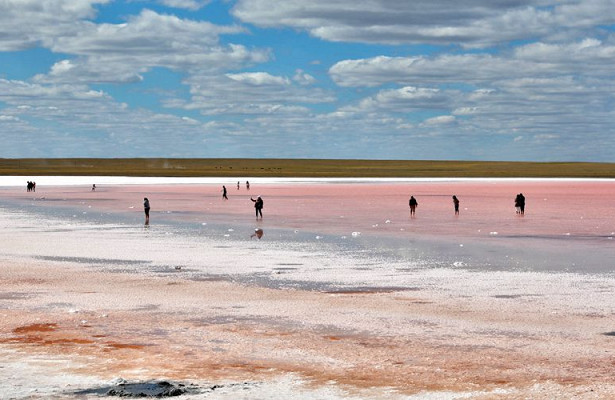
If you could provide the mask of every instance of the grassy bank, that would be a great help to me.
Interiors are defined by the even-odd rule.
[[[615,178],[615,163],[583,163],[561,162],[556,163],[516,162],[439,161],[365,160],[270,159],[93,159],[79,158],[81,159],[0,159],[0,175],[23,175],[27,176],[42,175],[93,176],[157,176],[180,177],[377,177],[578,177]]]

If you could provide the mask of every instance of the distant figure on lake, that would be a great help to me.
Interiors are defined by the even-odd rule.
[[[226,200],[228,200],[227,194],[227,190],[225,186],[223,184],[222,194],[222,198]]]
[[[250,188],[250,185],[249,181],[246,181],[246,188],[249,192]]]
[[[454,205],[455,215],[459,215],[459,201],[455,194],[452,197]]]
[[[237,190],[240,190],[240,183],[238,180],[237,185]]]
[[[259,195],[255,201],[251,196],[251,200],[256,204],[254,204],[256,215],[257,220],[260,214],[261,220],[262,218],[262,209],[264,205],[262,199]]]
[[[28,192],[33,191],[35,192],[36,190],[36,183],[32,181],[27,181],[27,190]]]
[[[409,201],[410,215],[413,216],[415,215],[416,208],[418,205],[418,203],[416,199],[412,196],[411,196]]]
[[[147,197],[144,198],[144,203],[145,221],[145,225],[149,225],[149,217],[150,207],[150,203]]]
[[[524,194],[520,193],[516,196],[515,201],[515,205],[517,214],[524,215],[525,203],[525,199]]]
[[[94,183],[92,186],[92,189],[90,190],[95,191],[96,190],[96,186]]]

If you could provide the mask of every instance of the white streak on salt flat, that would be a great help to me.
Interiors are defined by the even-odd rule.
[[[39,186],[52,186],[107,185],[149,185],[172,184],[229,184],[240,181],[242,185],[247,181],[260,184],[292,184],[329,183],[400,183],[423,182],[514,182],[518,181],[537,182],[559,182],[563,181],[570,182],[610,182],[614,179],[602,178],[434,178],[313,178],[261,177],[139,177],[113,176],[0,176],[0,187],[19,186],[25,186],[27,181],[34,181]]]

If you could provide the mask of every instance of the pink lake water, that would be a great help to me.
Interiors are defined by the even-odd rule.
[[[615,182],[607,180],[471,180],[442,181],[335,183],[325,182],[273,183],[253,181],[250,192],[242,184],[238,191],[233,181],[226,183],[229,200],[222,200],[221,184],[143,185],[99,186],[95,193],[87,186],[47,186],[39,183],[37,193],[27,193],[21,188],[7,188],[0,193],[5,206],[54,215],[75,222],[119,222],[128,226],[143,226],[142,198],[148,197],[152,205],[150,230],[160,232],[172,226],[176,233],[231,240],[251,241],[250,235],[257,227],[264,230],[263,242],[304,244],[311,249],[328,246],[330,251],[357,251],[378,256],[406,260],[434,267],[440,266],[479,269],[591,272],[612,272],[615,229]],[[264,200],[263,219],[256,220],[251,198],[260,195]],[[516,215],[514,204],[515,195],[522,192],[526,198],[525,216]],[[419,202],[415,218],[409,215],[408,200],[412,194]],[[454,215],[452,194],[460,199],[460,215]]]

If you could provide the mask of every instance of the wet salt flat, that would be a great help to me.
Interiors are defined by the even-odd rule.
[[[10,362],[0,369],[1,393],[15,389],[15,399],[34,395],[74,397],[78,390],[96,390],[119,377],[137,380],[169,379],[202,386],[196,398],[236,398],[239,382],[252,382],[240,390],[249,398],[285,398],[289,393],[301,398],[554,398],[611,398],[613,394],[614,264],[615,207],[611,205],[615,187],[614,181],[506,180],[299,182],[253,181],[250,191],[226,181],[229,201],[222,200],[221,183],[107,185],[98,183],[94,193],[88,185],[47,185],[39,177],[35,194],[10,185],[0,189],[1,279],[2,332],[0,349]],[[521,191],[527,199],[526,216],[516,215],[512,200]],[[251,195],[265,198],[264,219],[256,221]],[[58,356],[71,361],[62,373],[69,382],[63,382],[53,370]],[[150,226],[143,225],[142,197],[147,196],[152,205]],[[415,219],[408,215],[408,197],[414,195],[419,203]],[[461,200],[460,215],[455,217],[451,197],[454,193]],[[261,241],[250,237],[256,227],[265,231]],[[205,390],[215,384],[228,385],[214,394]]]

